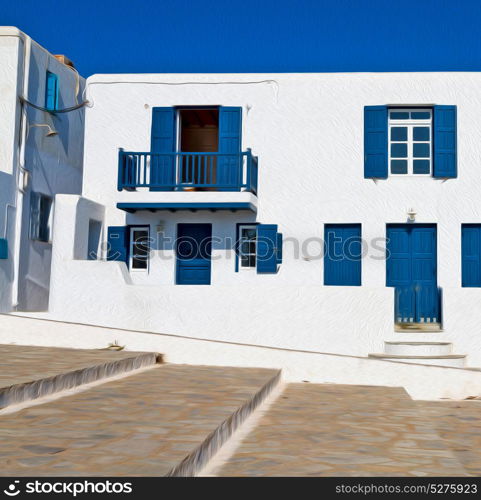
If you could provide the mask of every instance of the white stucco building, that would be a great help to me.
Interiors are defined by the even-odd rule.
[[[356,74],[180,74],[94,75],[87,80],[83,190],[81,196],[57,196],[49,317],[55,319],[125,329],[273,348],[363,356],[375,353],[419,356],[417,362],[481,366],[481,343],[475,329],[481,318],[481,216],[479,160],[481,156],[481,101],[478,97],[481,75],[477,73],[360,73]]]
[[[81,104],[85,81],[81,78],[68,60],[60,56],[56,58],[18,29],[11,27],[0,27],[0,248],[0,312],[8,312],[12,310],[35,311],[47,310],[49,293],[52,246],[52,220],[55,207],[54,198],[57,193],[81,193],[82,172],[84,113]]]

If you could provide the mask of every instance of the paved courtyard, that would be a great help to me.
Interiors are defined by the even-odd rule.
[[[227,463],[214,473],[227,476],[451,476],[479,475],[481,471],[481,402],[413,402],[403,389],[377,387],[307,384],[290,384],[260,421],[258,425],[245,439]]]
[[[129,351],[91,350],[28,346],[8,345],[0,344],[0,357],[1,361],[0,380],[0,388],[46,378],[64,373],[89,367],[95,365],[132,357],[139,353]]]
[[[163,476],[198,446],[218,426],[249,399],[276,374],[275,370],[167,365],[161,365],[149,370],[97,386],[86,391],[6,415],[0,415],[0,470],[2,475],[54,476],[65,475],[107,476],[112,475],[144,475]]]
[[[88,387],[77,387],[72,392],[55,394],[41,401],[28,401],[22,406],[0,411],[0,474],[7,476],[164,476],[192,456],[213,432],[226,426],[236,412],[252,400],[266,384],[276,379],[277,371],[264,369],[152,364],[143,369]],[[253,410],[254,424],[240,429],[250,429],[242,439],[226,433],[226,447],[206,469],[208,475],[237,476],[481,476],[481,401],[413,401],[402,388],[300,383],[283,385],[270,399],[270,405]],[[0,346],[2,357],[0,388],[49,377],[70,371],[134,356],[140,353],[9,346]]]

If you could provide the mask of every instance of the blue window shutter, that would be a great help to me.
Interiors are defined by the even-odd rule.
[[[434,164],[433,176],[439,178],[457,178],[457,130],[456,132],[457,111],[456,106],[439,105],[434,107],[434,117],[433,122],[434,132],[433,136]]]
[[[362,251],[361,240],[361,224],[326,224],[324,238],[325,247],[324,262],[324,284],[335,286],[361,286],[361,255]]]
[[[259,274],[276,273],[278,265],[278,252],[277,248],[278,238],[278,226],[270,224],[261,224],[257,226],[256,265],[257,273]]]
[[[241,168],[241,154],[242,114],[242,107],[220,107],[219,112],[219,144],[218,148],[220,154],[217,165],[217,184],[225,190],[240,190]],[[229,156],[223,156],[223,154],[229,154]]]
[[[481,225],[477,224],[462,224],[462,287],[481,287]]]
[[[174,153],[176,150],[176,110],[172,107],[153,107],[152,112],[151,143],[151,152],[162,153]],[[151,159],[150,184],[154,186],[150,189],[153,191],[169,191],[174,189],[175,181],[175,155],[154,156]]]
[[[127,263],[128,261],[129,246],[129,242],[128,227],[124,226],[109,226],[108,229],[108,249],[107,260],[112,261],[119,261]]]
[[[276,243],[277,253],[277,263],[278,265],[282,264],[282,253],[283,237],[282,233],[277,233],[277,239]]]
[[[364,178],[388,178],[388,111],[387,106],[364,106]]]
[[[46,88],[45,107],[50,110],[54,110],[58,109],[58,78],[56,74],[47,71],[46,76]]]

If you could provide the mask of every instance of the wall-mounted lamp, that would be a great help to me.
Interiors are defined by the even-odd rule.
[[[158,233],[162,233],[164,231],[165,227],[165,222],[163,221],[159,221],[159,222],[156,226],[156,232]]]
[[[46,127],[47,129],[46,137],[50,137],[53,136],[58,135],[58,132],[56,130],[52,129],[50,125],[46,124],[32,124],[28,126],[28,133],[30,130],[30,128],[37,127]]]
[[[407,213],[408,217],[411,222],[414,222],[417,214],[415,210],[412,208],[410,208]]]

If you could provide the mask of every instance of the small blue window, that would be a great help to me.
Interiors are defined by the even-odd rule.
[[[407,127],[392,127],[391,130],[391,141],[407,141]]]
[[[430,127],[413,127],[413,140],[416,141],[429,141],[430,139]]]
[[[429,158],[430,156],[430,146],[429,144],[421,143],[414,143],[413,146],[413,156],[416,158]]]
[[[411,114],[411,118],[414,119],[430,119],[431,116],[429,111],[426,111],[422,112],[412,112]]]
[[[398,120],[399,119],[409,119],[409,112],[403,112],[391,111],[390,114],[390,118]]]
[[[430,174],[430,161],[428,160],[422,160],[414,159],[413,162],[413,173],[416,174]]]
[[[58,109],[58,76],[55,74],[47,71],[46,76],[46,87],[45,104],[45,108],[51,111],[54,111]]]
[[[391,144],[391,157],[396,158],[406,158],[407,156],[407,144],[398,144],[395,143]]]
[[[391,173],[394,174],[407,174],[407,160],[391,160]]]

